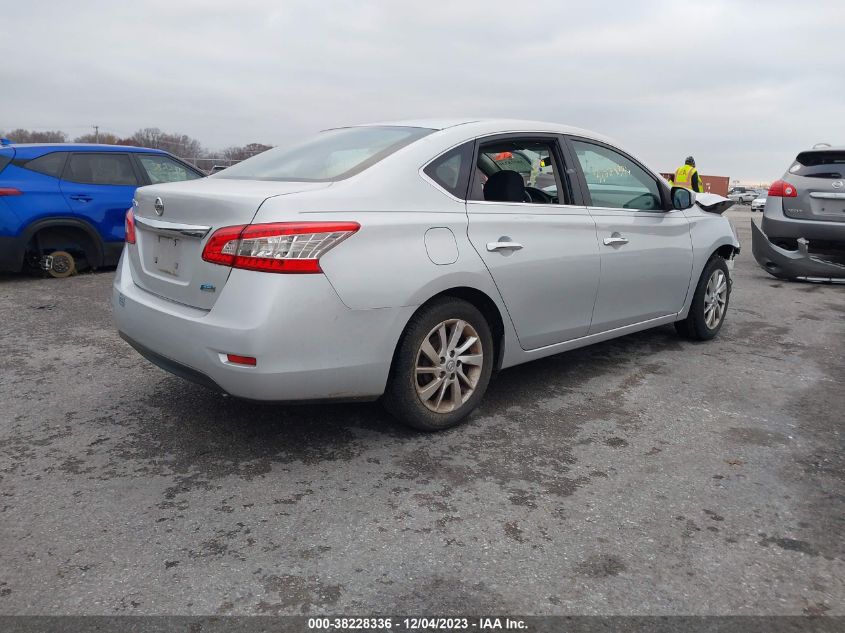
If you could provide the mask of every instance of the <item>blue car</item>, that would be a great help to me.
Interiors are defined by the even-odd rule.
[[[19,271],[26,267],[44,269],[57,278],[67,276],[79,269],[115,266],[120,256],[125,236],[124,220],[138,186],[201,178],[206,174],[162,150],[123,146],[84,144],[11,144],[4,140],[0,146],[0,271]]]

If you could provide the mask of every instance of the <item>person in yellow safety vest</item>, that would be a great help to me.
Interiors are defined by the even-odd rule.
[[[695,165],[695,161],[692,156],[688,156],[685,161],[685,164],[675,171],[674,186],[683,187],[701,193],[705,191],[703,181],[699,175]]]

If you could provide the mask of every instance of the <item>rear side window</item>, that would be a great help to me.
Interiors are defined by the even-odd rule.
[[[828,178],[835,179],[845,177],[845,151],[815,151],[813,152],[803,152],[797,156],[795,163],[788,169],[789,173],[806,177]]]
[[[78,153],[71,156],[64,174],[65,180],[86,184],[109,185],[138,185],[137,180],[129,158],[126,154],[104,153]]]
[[[341,180],[357,174],[418,139],[431,133],[432,129],[401,126],[364,126],[324,131],[307,141],[294,146],[274,148],[232,166],[213,176],[213,178],[313,182],[327,182]]]
[[[151,183],[155,184],[196,179],[202,177],[192,171],[182,164],[164,155],[158,155],[140,154],[138,158]]]
[[[465,199],[472,159],[472,143],[453,149],[434,160],[425,167],[424,173],[442,188],[457,198]]]
[[[23,165],[26,169],[50,176],[59,178],[64,166],[67,155],[67,152],[52,152],[28,161]]]
[[[554,145],[557,143],[553,139],[507,138],[486,143],[480,146],[477,159],[474,166],[475,175],[469,198],[478,201],[537,204],[558,204],[562,201],[558,188],[558,176],[562,173],[555,157]],[[564,191],[563,199],[566,204],[568,192]]]
[[[5,167],[11,162],[12,158],[12,153],[8,151],[0,151],[0,172],[2,172]]]

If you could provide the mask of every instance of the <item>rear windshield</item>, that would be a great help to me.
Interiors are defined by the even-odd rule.
[[[812,152],[804,152],[798,155],[795,163],[789,168],[789,173],[801,176],[809,177],[828,178],[842,178],[845,173],[845,151],[816,151]]]
[[[278,147],[255,156],[213,175],[212,178],[229,179],[322,182],[342,180],[360,172],[414,141],[431,133],[432,129],[411,127],[375,126],[346,128],[325,131],[300,144],[290,147]]]

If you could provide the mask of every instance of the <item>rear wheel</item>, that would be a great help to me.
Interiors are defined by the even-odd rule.
[[[464,300],[453,298],[444,298],[425,306],[412,317],[398,346],[383,402],[388,411],[405,423],[420,430],[433,431],[445,429],[456,425],[478,405],[489,383],[494,359],[493,341],[489,325],[479,310]]]
[[[683,320],[675,323],[676,330],[680,335],[693,340],[709,340],[715,337],[723,325],[727,310],[730,295],[731,283],[727,264],[723,258],[715,255],[707,262],[697,285],[688,316]]]

